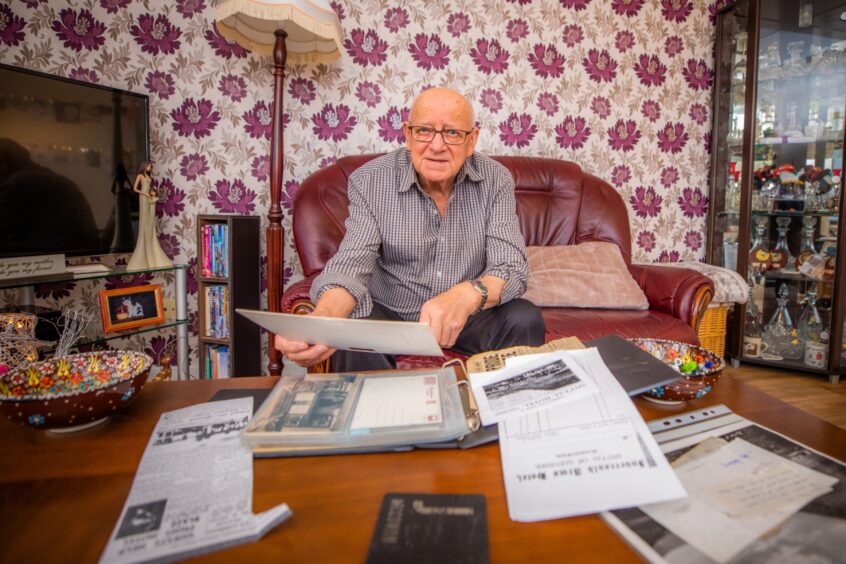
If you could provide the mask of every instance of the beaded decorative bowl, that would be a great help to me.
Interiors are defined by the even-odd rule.
[[[95,351],[72,355],[58,359],[36,362],[5,374],[0,374],[0,411],[10,420],[21,425],[53,430],[76,430],[89,427],[104,421],[113,413],[129,404],[145,383],[153,362],[152,358],[144,353],[132,351]]]
[[[679,371],[680,378],[666,385],[652,389],[641,395],[647,399],[660,403],[679,403],[707,395],[719,379],[725,367],[724,360],[718,355],[702,347],[677,341],[658,339],[633,338],[629,341]]]

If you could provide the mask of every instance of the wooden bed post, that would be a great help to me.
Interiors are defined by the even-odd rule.
[[[281,200],[283,169],[283,103],[285,62],[287,57],[287,49],[285,41],[287,34],[284,30],[279,29],[275,31],[276,40],[273,53],[274,63],[274,105],[272,123],[270,187],[271,201],[267,217],[269,221],[266,233],[267,267],[267,289],[268,311],[279,312],[281,308],[282,282],[282,273],[284,266],[284,259]],[[271,375],[281,375],[282,365],[281,354],[274,347],[274,334],[268,333],[268,370]]]

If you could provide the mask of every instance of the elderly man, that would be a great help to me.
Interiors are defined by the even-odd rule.
[[[461,94],[446,88],[431,88],[420,94],[413,102],[408,122],[404,123],[406,146],[369,162],[350,175],[348,190],[350,203],[345,236],[336,254],[312,284],[313,315],[415,321],[427,323],[440,345],[466,355],[517,345],[542,345],[545,331],[539,308],[520,297],[526,289],[527,267],[524,244],[517,221],[513,179],[508,170],[491,158],[473,153],[479,134],[471,106]],[[367,353],[339,351],[323,346],[276,337],[276,346],[288,359],[307,367],[332,356],[332,371],[343,372],[393,368],[396,364],[390,356]]]

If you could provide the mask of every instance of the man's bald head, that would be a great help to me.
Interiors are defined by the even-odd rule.
[[[442,108],[451,108],[459,115],[466,118],[466,123],[456,125],[468,130],[474,127],[475,123],[475,114],[472,106],[465,96],[453,89],[444,87],[433,87],[423,91],[413,100],[409,119],[410,123],[417,123],[421,113],[428,113],[424,110],[433,104]]]

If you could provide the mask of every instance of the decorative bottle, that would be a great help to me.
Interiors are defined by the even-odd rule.
[[[764,234],[768,221],[768,217],[758,217],[756,220],[755,235],[749,255],[749,268],[751,272],[765,272],[770,268],[772,260],[771,255],[767,247],[767,243]]]
[[[777,307],[766,326],[763,334],[764,352],[786,359],[801,359],[804,347],[794,326],[787,307],[788,297],[788,290],[786,284],[782,283],[778,289]]]
[[[743,356],[755,358],[759,357],[761,353],[762,333],[760,318],[760,313],[754,299],[751,284],[750,286],[747,301],[745,307],[744,337],[743,346]]]
[[[774,270],[780,270],[788,267],[793,268],[795,259],[791,254],[787,242],[787,234],[791,219],[788,217],[778,217],[776,220],[778,227],[778,240],[774,248],[771,252],[771,268]]]
[[[800,317],[797,327],[799,337],[805,344],[804,363],[810,366],[821,368],[825,366],[827,358],[829,335],[825,322],[817,307],[817,296],[816,289],[813,285],[807,292],[805,298],[806,306]]]
[[[802,236],[799,253],[795,258],[795,263],[797,271],[811,256],[816,255],[816,250],[814,244],[814,235],[816,218],[812,216],[805,216],[803,220]]]

